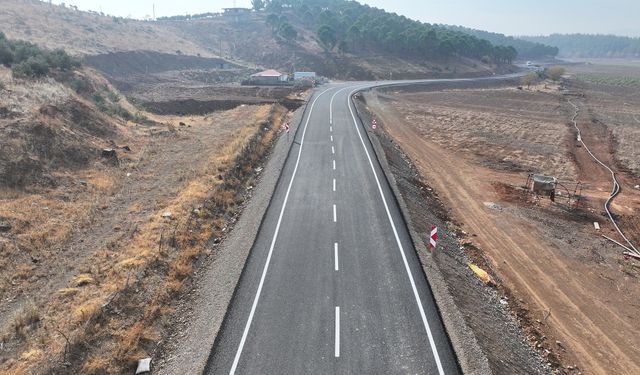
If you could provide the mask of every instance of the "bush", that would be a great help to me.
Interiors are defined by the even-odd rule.
[[[43,49],[35,44],[23,41],[19,41],[6,39],[5,35],[0,32],[0,63],[11,68],[14,76],[20,78],[37,78],[48,74],[52,70],[56,70],[66,72],[80,66],[80,62],[69,55],[62,49],[51,50]]]
[[[545,75],[552,80],[555,81],[559,80],[565,72],[565,68],[558,66],[554,66],[549,68],[545,69]]]
[[[31,56],[27,59],[17,64],[12,64],[12,73],[14,77],[19,78],[36,78],[44,76],[48,74],[50,69],[50,66],[44,57],[40,55],[34,55],[36,56]]]

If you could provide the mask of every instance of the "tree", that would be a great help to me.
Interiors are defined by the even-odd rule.
[[[552,66],[554,67],[547,68],[545,71],[545,75],[549,78],[554,81],[558,81],[562,76],[565,72],[565,68],[558,66]]]
[[[291,41],[296,39],[298,34],[296,30],[292,25],[287,22],[280,24],[279,30],[279,34],[287,40]]]
[[[529,87],[537,81],[538,77],[537,73],[531,72],[526,75],[522,77],[521,81],[522,85],[526,85],[528,89]]]
[[[327,25],[323,25],[318,28],[317,34],[318,38],[322,45],[327,51],[331,51],[335,47],[337,40],[334,29]]]
[[[263,9],[265,6],[265,4],[263,0],[252,0],[251,2],[252,6],[255,11],[259,11]]]
[[[266,19],[267,24],[271,26],[272,30],[273,31],[274,31],[279,27],[280,21],[280,17],[276,14],[271,13],[273,14],[269,14]]]

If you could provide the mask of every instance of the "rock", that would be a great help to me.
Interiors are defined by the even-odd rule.
[[[172,219],[172,213],[168,211],[167,211],[162,214],[162,216],[163,218],[168,219]]]
[[[183,127],[187,125],[183,122],[179,122],[179,126]]]
[[[119,162],[116,150],[111,148],[107,148],[102,150],[101,155],[102,158],[105,159],[114,165],[118,165],[120,163]]]
[[[83,180],[79,180],[79,184],[83,186],[87,186],[88,185],[87,181]]]
[[[129,152],[131,151],[131,148],[127,145],[124,146],[120,148],[123,150]]]
[[[0,223],[0,233],[4,233],[8,232],[12,229],[12,225],[8,223]]]
[[[636,189],[640,189],[640,185],[635,185],[634,188]]]
[[[565,349],[562,342],[557,340],[556,341],[556,345],[560,348],[564,350],[565,350]]]
[[[143,358],[145,359],[141,359],[138,361],[138,365],[135,373],[136,375],[150,372],[150,368],[151,358]]]

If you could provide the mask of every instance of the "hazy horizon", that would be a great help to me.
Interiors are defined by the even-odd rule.
[[[556,33],[567,34],[577,33],[590,34],[609,34],[634,37],[640,37],[640,25],[637,21],[637,16],[640,12],[640,3],[635,0],[613,0],[609,1],[595,0],[568,0],[561,2],[553,0],[538,0],[521,3],[508,0],[475,1],[471,0],[393,0],[359,0],[359,2],[400,14],[423,22],[461,26],[516,36],[529,36],[548,35]],[[63,1],[55,0],[56,4],[74,5],[83,10],[101,11],[110,15],[142,19],[152,17],[155,3],[155,17],[215,12],[227,7],[251,7],[251,0],[225,0],[210,2],[191,0],[184,0],[178,3],[168,0],[140,0],[133,2],[129,0],[69,0]]]

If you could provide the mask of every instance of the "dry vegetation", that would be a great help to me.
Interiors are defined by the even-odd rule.
[[[561,373],[623,374],[639,372],[638,339],[633,333],[640,329],[634,314],[637,309],[639,264],[622,256],[622,250],[601,238],[600,234],[616,237],[615,231],[601,211],[611,186],[610,176],[586,154],[583,147],[577,147],[570,120],[573,112],[562,93],[549,83],[543,83],[526,91],[507,87],[430,92],[387,92],[366,96],[367,104],[378,111],[384,129],[413,161],[427,182],[437,191],[450,211],[452,220],[461,224],[458,233],[469,233],[459,244],[473,260],[482,264],[494,274],[515,316],[521,321],[532,346]],[[639,176],[617,166],[618,162],[633,169],[638,159],[636,142],[640,125],[633,120],[638,104],[637,91],[601,85],[594,86],[577,83],[569,85],[583,111],[578,120],[584,139],[603,161],[617,168],[623,191],[612,206],[622,227],[636,243],[640,238],[640,227],[637,219],[640,208],[640,194],[634,187]],[[581,205],[577,208],[568,207],[566,198],[557,198],[555,204],[523,193],[519,188],[524,182],[528,171],[557,176],[566,183],[579,180],[584,183]],[[593,221],[598,221],[602,227],[600,232],[594,230]],[[495,335],[478,327],[482,335]],[[457,225],[450,222],[448,230],[453,231]],[[493,353],[498,359],[508,354]]]
[[[130,370],[135,360],[153,353],[172,311],[172,303],[182,290],[200,260],[212,253],[212,245],[225,235],[237,216],[247,190],[258,174],[254,169],[268,150],[287,113],[280,105],[241,106],[229,111],[190,117],[164,117],[146,113],[143,125],[112,116],[89,96],[82,96],[54,81],[44,80],[31,83],[9,82],[0,104],[10,115],[0,118],[0,130],[15,133],[24,141],[5,151],[0,168],[18,157],[33,161],[40,173],[32,180],[4,186],[0,192],[0,224],[9,224],[9,230],[0,234],[0,298],[3,302],[0,308],[0,373],[29,374],[53,371],[57,373],[119,373]],[[42,145],[44,139],[33,139],[33,122],[48,130],[48,140],[66,156],[85,149],[88,160],[78,164],[62,164],[51,151],[38,153],[29,147]],[[84,70],[94,88],[103,93],[107,104],[130,111],[135,110],[107,82]],[[115,147],[119,155],[118,163],[96,157],[102,147]],[[80,107],[83,123],[72,115]],[[126,145],[131,151],[119,148]]]
[[[9,38],[28,40],[48,48],[64,48],[70,53],[79,55],[123,51],[139,50],[143,45],[146,50],[175,54],[178,49],[184,54],[210,56],[207,50],[182,37],[170,27],[161,27],[154,23],[130,20],[74,10],[70,8],[64,8],[36,0],[3,0],[0,4],[0,26]]]

